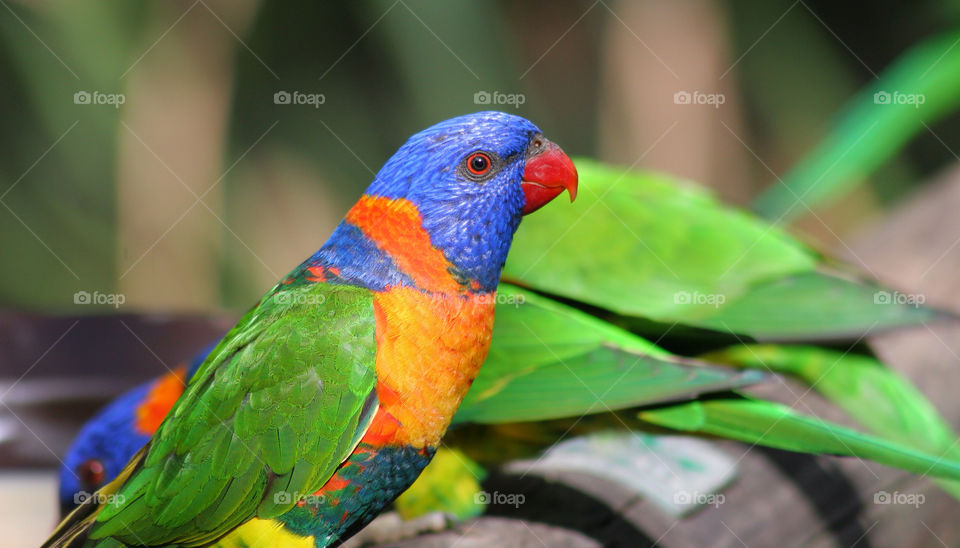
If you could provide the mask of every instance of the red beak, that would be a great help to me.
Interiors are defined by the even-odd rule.
[[[559,146],[546,140],[542,151],[527,159],[521,184],[525,197],[525,204],[522,211],[523,215],[532,213],[554,199],[566,189],[570,195],[571,203],[577,195],[578,175],[574,164]]]

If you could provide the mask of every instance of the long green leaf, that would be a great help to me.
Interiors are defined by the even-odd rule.
[[[921,452],[893,441],[873,436],[810,416],[798,413],[785,405],[767,401],[742,398],[726,398],[722,399],[698,401],[640,412],[641,419],[663,427],[712,435],[765,446],[798,452],[858,457],[918,474],[960,480],[960,462]]]
[[[795,376],[807,383],[869,430],[877,434],[937,455],[943,454],[954,460],[960,460],[960,448],[957,443],[958,435],[927,398],[907,379],[872,356],[807,346],[742,345],[711,353],[702,357],[713,362],[778,371]],[[941,480],[939,484],[956,497],[960,497],[960,484]]]

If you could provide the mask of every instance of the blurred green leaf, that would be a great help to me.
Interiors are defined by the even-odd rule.
[[[811,340],[858,337],[872,328],[918,324],[935,316],[932,310],[907,304],[878,304],[879,288],[870,283],[849,279],[827,272],[814,252],[776,227],[715,201],[704,188],[663,175],[630,172],[582,159],[577,162],[581,184],[580,197],[571,208],[545,208],[526,219],[517,234],[505,270],[505,278],[545,292],[597,306],[622,315],[738,333],[761,339]]]
[[[454,418],[454,423],[473,422],[488,423],[542,420],[576,416],[692,397],[700,393],[722,391],[755,383],[763,378],[763,374],[712,367],[673,356],[648,341],[577,310],[507,284],[500,285],[493,338],[488,358]]]
[[[782,178],[782,183],[775,183],[754,201],[754,208],[767,219],[792,219],[806,212],[799,200],[813,208],[836,198],[864,180],[873,171],[894,155],[916,134],[955,110],[960,102],[960,48],[955,48],[960,33],[953,32],[928,39],[908,50],[880,75],[879,79],[861,91],[846,108],[833,129],[810,154]]]
[[[108,291],[116,286],[115,204],[114,199],[117,129],[122,110],[108,106],[75,105],[75,92],[125,93],[125,83],[118,78],[124,69],[143,14],[142,7],[125,4],[100,4],[96,5],[15,3],[1,9],[8,16],[0,19],[0,71],[3,75],[4,90],[0,95],[0,113],[6,132],[0,132],[0,196],[6,207],[0,207],[0,248],[18,260],[9,260],[0,275],[0,302],[20,307],[35,306],[62,310],[72,306],[72,294],[79,289]]]
[[[894,441],[873,436],[810,416],[799,413],[779,403],[743,398],[725,398],[698,401],[640,412],[641,419],[663,427],[712,435],[774,448],[798,452],[858,457],[918,474],[960,480],[960,462],[921,452]]]

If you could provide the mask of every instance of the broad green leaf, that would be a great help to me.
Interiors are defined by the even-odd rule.
[[[944,455],[953,460],[960,460],[960,448],[957,443],[958,435],[927,398],[907,379],[872,356],[807,346],[741,345],[708,354],[702,357],[712,362],[777,371],[800,378],[842,409],[859,423],[874,433],[936,455]],[[954,482],[940,481],[941,485],[955,496],[960,497],[960,485]]]
[[[908,50],[880,75],[879,79],[861,91],[848,106],[833,129],[815,150],[782,178],[782,183],[776,182],[754,202],[754,206],[759,213],[769,219],[791,219],[809,210],[798,203],[798,197],[811,208],[834,199],[862,181],[903,147],[914,136],[956,109],[960,101],[960,48],[955,48],[960,33],[953,32],[931,38]]]
[[[712,435],[775,448],[806,453],[857,457],[918,474],[960,481],[960,462],[916,450],[891,440],[877,437],[797,412],[779,403],[743,398],[724,398],[692,402],[640,412],[641,419],[663,427]]]
[[[659,174],[631,172],[580,158],[576,163],[580,181],[579,199],[570,206],[543,209],[525,219],[515,238],[505,269],[505,276],[542,290],[597,305],[624,315],[634,315],[664,321],[695,316],[713,307],[706,302],[699,306],[684,302],[684,295],[721,295],[728,301],[746,293],[753,283],[813,269],[816,263],[815,255],[778,229],[761,224],[747,214],[719,205],[704,188]]]
[[[713,367],[673,356],[650,342],[580,311],[508,284],[500,284],[494,333],[488,358],[453,421],[487,423],[541,420],[576,416],[693,397],[700,393],[722,391],[755,383],[763,378],[762,373]]]
[[[717,203],[706,190],[687,182],[645,172],[634,173],[586,160],[577,160],[581,190],[574,207],[546,208],[527,218],[517,233],[505,270],[506,278],[541,291],[596,306],[621,315],[646,319],[670,325],[676,323],[751,336],[758,339],[813,340],[859,337],[871,329],[917,324],[935,317],[935,311],[903,301],[900,294],[886,293],[891,303],[883,303],[884,293],[873,284],[829,272],[813,251],[777,228],[750,215]]]

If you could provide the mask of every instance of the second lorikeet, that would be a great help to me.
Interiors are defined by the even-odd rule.
[[[572,161],[528,120],[504,113],[483,112],[451,119],[416,134],[391,157],[324,246],[269,291],[212,350],[147,445],[136,454],[119,475],[63,520],[45,546],[201,545],[250,546],[269,533],[275,544],[323,547],[349,537],[412,483],[429,461],[486,355],[490,339],[497,283],[514,234],[524,214],[532,213],[567,189],[574,199],[578,180]]]
[[[215,346],[211,345],[204,349],[188,364],[178,366],[163,376],[133,388],[112,401],[83,425],[65,455],[59,474],[59,488],[58,495],[61,511],[64,516],[100,488],[114,479],[134,454],[146,444],[183,391],[187,383]]]

